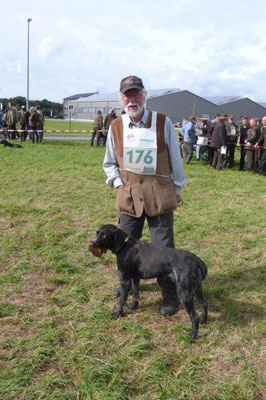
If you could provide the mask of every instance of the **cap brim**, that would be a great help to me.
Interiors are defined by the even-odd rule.
[[[145,89],[139,85],[135,84],[131,84],[133,85],[129,85],[120,90],[120,94],[121,92],[122,94],[131,89],[136,89],[141,90]]]

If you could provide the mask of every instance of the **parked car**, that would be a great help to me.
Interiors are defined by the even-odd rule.
[[[57,114],[59,115],[55,115],[54,118],[55,119],[64,119],[64,116],[61,114]]]

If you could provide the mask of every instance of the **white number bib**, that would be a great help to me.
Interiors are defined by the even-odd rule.
[[[123,159],[124,169],[130,172],[137,173],[135,174],[153,175],[156,173],[157,161],[157,132],[156,128],[157,118],[157,112],[152,112],[151,126],[149,129],[145,128],[136,128],[130,129],[128,126],[128,120],[122,116],[123,124]]]

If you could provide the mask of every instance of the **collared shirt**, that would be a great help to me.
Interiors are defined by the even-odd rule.
[[[186,181],[180,153],[180,150],[176,135],[175,134],[174,127],[169,117],[166,117],[164,129],[164,138],[165,142],[168,147],[170,167],[171,167],[173,178],[173,182],[175,186],[176,192],[178,195],[182,188],[186,186]],[[109,128],[106,146],[106,152],[103,164],[103,168],[107,176],[106,184],[111,188],[115,187],[116,188],[124,184],[121,177],[118,162],[115,154],[112,130],[111,125]],[[139,124],[137,125],[133,122],[127,114],[125,114],[126,122],[130,128],[136,130],[144,127],[148,117],[149,111],[145,108],[142,118]]]
[[[183,126],[181,130],[181,134],[184,138],[184,142],[189,143],[195,144],[196,135],[195,130],[195,125],[190,121]]]

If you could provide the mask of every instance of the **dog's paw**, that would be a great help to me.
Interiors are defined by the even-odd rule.
[[[123,313],[117,312],[115,312],[111,314],[112,318],[117,320],[118,319],[123,316]]]
[[[138,307],[138,301],[133,301],[132,303],[128,305],[128,309],[132,310],[136,310]]]

